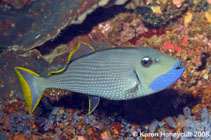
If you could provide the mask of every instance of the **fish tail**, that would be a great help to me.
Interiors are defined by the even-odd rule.
[[[42,77],[38,74],[29,69],[21,67],[15,67],[15,71],[17,75],[20,82],[23,94],[25,101],[29,108],[29,113],[32,113],[35,109],[39,103],[43,95],[44,90],[47,88],[47,83],[46,79]]]

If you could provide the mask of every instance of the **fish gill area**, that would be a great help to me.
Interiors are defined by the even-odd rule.
[[[27,0],[0,0],[0,140],[211,140],[211,0],[111,0],[76,0],[72,1],[66,0],[42,0],[44,1],[35,0],[31,1]],[[42,76],[47,76],[48,72],[62,68],[66,63],[69,52],[77,46],[78,42],[85,42],[100,49],[116,46],[150,46],[162,52],[179,59],[184,63],[186,70],[180,79],[174,84],[168,88],[156,94],[133,100],[123,101],[113,101],[102,99],[99,106],[92,114],[88,115],[88,100],[87,96],[58,89],[48,89],[44,91],[44,96],[35,111],[31,114],[28,113],[28,107],[24,101],[20,85],[13,67],[19,66],[28,68],[38,73]]]

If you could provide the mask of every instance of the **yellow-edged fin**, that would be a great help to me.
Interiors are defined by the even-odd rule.
[[[89,107],[88,114],[91,114],[97,107],[99,105],[100,99],[99,97],[89,96]]]
[[[32,93],[30,87],[27,82],[24,78],[20,71],[18,70],[22,70],[31,74],[37,77],[40,77],[40,75],[36,73],[31,70],[21,67],[15,67],[15,71],[21,84],[21,89],[22,87],[23,94],[25,101],[29,108],[29,111],[31,114],[32,110]],[[35,109],[34,107],[33,111]]]
[[[40,95],[37,101],[35,101],[35,105],[33,106],[33,104],[32,104],[32,108],[30,113],[32,113],[36,108],[37,107],[44,93],[44,92],[41,93],[41,96]],[[32,103],[33,103],[33,102]]]
[[[75,48],[72,50],[70,52],[68,56],[67,62],[66,63],[64,67],[56,71],[52,71],[48,73],[48,77],[49,76],[53,74],[57,74],[63,72],[67,67],[69,63],[73,56],[73,54],[75,54],[77,50],[78,52],[79,48],[80,50],[81,44],[86,45],[93,51],[95,50],[94,47],[93,48],[90,44],[83,42],[79,42],[76,47],[77,48]]]

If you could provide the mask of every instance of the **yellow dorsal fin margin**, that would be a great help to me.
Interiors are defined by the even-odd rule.
[[[52,71],[48,73],[48,77],[49,76],[53,74],[57,74],[63,72],[67,67],[74,53],[78,50],[79,50],[79,49],[81,46],[81,44],[87,45],[89,47],[94,51],[95,50],[94,47],[93,48],[90,44],[83,42],[79,42],[76,47],[77,48],[75,48],[72,50],[70,52],[68,56],[67,62],[66,63],[64,67],[56,71]]]

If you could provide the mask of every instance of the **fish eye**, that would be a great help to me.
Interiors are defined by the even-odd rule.
[[[147,67],[151,65],[152,63],[152,59],[150,57],[146,56],[142,58],[141,61],[142,66]]]

